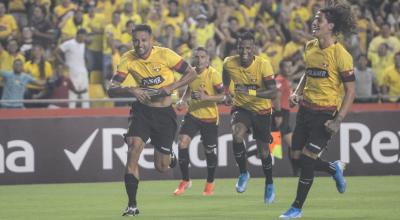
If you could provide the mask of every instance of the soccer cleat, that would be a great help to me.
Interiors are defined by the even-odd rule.
[[[177,189],[174,191],[174,195],[178,196],[183,194],[184,193],[186,189],[190,188],[192,186],[192,182],[189,180],[190,181],[186,181],[182,180],[179,185]]]
[[[274,201],[275,197],[274,185],[272,184],[268,184],[266,185],[265,186],[264,201],[266,204],[270,204]]]
[[[171,160],[169,166],[170,168],[174,168],[176,166],[177,162],[177,158],[173,151],[171,151],[170,158]]]
[[[123,216],[137,216],[139,213],[139,211],[137,207],[135,206],[128,206],[122,215]]]
[[[279,216],[279,218],[289,219],[300,218],[301,218],[302,214],[301,209],[293,207],[290,207],[286,212]]]
[[[333,166],[334,165],[336,169],[336,173],[334,174],[333,179],[335,180],[337,189],[339,193],[344,193],[346,189],[346,182],[344,178],[343,173],[346,164],[338,160],[338,161],[333,162]]]
[[[241,173],[239,176],[238,180],[236,184],[236,191],[239,193],[243,193],[246,189],[248,181],[250,178],[250,174],[247,170],[245,173]]]
[[[212,196],[214,193],[215,184],[213,183],[211,183],[207,182],[205,186],[204,190],[202,194],[205,196]]]

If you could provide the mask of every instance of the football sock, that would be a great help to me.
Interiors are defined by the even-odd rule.
[[[247,162],[246,151],[245,146],[243,142],[241,143],[237,143],[233,142],[233,149],[236,162],[239,167],[240,173],[244,173],[247,172]]]
[[[334,165],[330,162],[325,161],[320,158],[317,158],[315,164],[315,170],[318,171],[322,171],[328,173],[333,176],[336,172],[336,169]]]
[[[297,189],[297,193],[296,198],[292,205],[293,207],[301,209],[306,199],[308,193],[312,185],[314,176],[314,168],[315,160],[307,156],[303,155],[301,155],[301,167],[300,176]]]
[[[262,167],[265,177],[265,184],[271,184],[273,183],[272,174],[272,158],[270,154],[268,153],[267,157],[265,159],[263,158],[261,159],[262,163]]]
[[[214,180],[215,170],[217,165],[217,161],[216,148],[214,147],[215,148],[207,149],[205,155],[206,155],[207,169],[208,173],[207,180],[208,183],[212,183]]]
[[[179,161],[179,165],[181,172],[182,176],[182,180],[187,181],[189,181],[189,155],[188,148],[184,148],[186,149],[179,149],[178,153]]]
[[[125,174],[124,180],[125,182],[125,186],[129,201],[128,204],[128,206],[133,207],[137,205],[136,199],[136,195],[139,181],[133,174]]]

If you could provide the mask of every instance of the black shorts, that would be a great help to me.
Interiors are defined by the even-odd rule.
[[[151,143],[159,152],[166,154],[170,154],[172,150],[173,141],[174,141],[177,128],[176,114],[174,110],[171,106],[167,107],[150,107],[145,105],[138,102],[135,102],[131,110],[131,114],[129,120],[129,127],[126,136],[131,137],[140,137],[146,143],[150,137]]]
[[[179,134],[182,135],[184,134],[189,136],[192,139],[199,132],[200,132],[201,138],[202,141],[204,146],[217,146],[218,140],[218,127],[216,123],[217,122],[205,122],[200,120],[189,114],[186,114],[182,122]]]
[[[331,134],[325,129],[325,122],[334,118],[335,114],[334,112],[326,111],[317,111],[300,106],[296,119],[296,124],[293,135],[292,144],[292,150],[301,150],[305,147],[310,151],[316,154],[318,154],[323,151],[326,147],[328,142],[331,138]]]
[[[280,131],[281,135],[283,136],[288,134],[292,132],[292,129],[290,125],[290,111],[287,109],[282,109],[282,123],[280,127],[276,127],[275,120],[275,116],[274,112],[272,113],[271,130],[272,131]]]
[[[243,108],[237,107],[233,107],[231,112],[232,118],[232,125],[239,123],[243,123],[249,130],[251,129],[253,133],[253,138],[264,142],[269,143],[271,139],[270,129],[271,121],[271,114],[265,114],[261,115]]]

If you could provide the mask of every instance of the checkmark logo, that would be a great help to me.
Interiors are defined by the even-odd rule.
[[[64,149],[65,154],[66,154],[75,170],[78,171],[84,159],[85,158],[90,147],[99,130],[100,129],[96,129],[85,141],[78,149],[75,153],[72,152],[66,149]]]

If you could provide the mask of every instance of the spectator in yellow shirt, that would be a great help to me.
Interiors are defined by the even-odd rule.
[[[395,64],[388,68],[384,74],[383,79],[383,85],[382,90],[384,95],[389,95],[389,101],[394,102],[400,102],[400,51],[395,54],[394,59]]]
[[[393,53],[389,52],[389,47],[387,43],[381,43],[378,48],[378,52],[376,54],[374,53],[369,53],[368,56],[371,62],[371,66],[373,70],[373,71],[376,75],[377,80],[379,85],[381,86],[383,82],[383,78],[385,69],[386,69],[394,64]]]
[[[7,14],[6,8],[4,3],[0,2],[0,41],[5,41],[10,37],[15,37],[17,34],[17,28],[18,28],[15,20],[13,16],[9,14]]]
[[[30,74],[37,80],[42,80],[44,81],[53,77],[53,69],[50,63],[46,59],[44,55],[44,48],[40,45],[34,45],[32,49],[32,59],[24,63],[24,71]],[[28,88],[25,99],[40,98],[37,94],[46,94],[42,92],[44,88],[39,86],[33,85],[28,85]],[[26,104],[25,107],[45,107],[48,105],[40,104]]]
[[[209,24],[207,18],[207,16],[203,14],[201,14],[196,17],[197,23],[197,24],[192,26],[190,29],[191,34],[196,36],[196,45],[199,46],[204,47],[206,44],[207,40],[208,40],[214,37],[215,31],[215,27],[213,23]]]
[[[136,13],[134,13],[133,8],[133,2],[129,2],[129,1],[124,4],[124,10],[120,15],[120,26],[121,32],[125,31],[126,26],[128,21],[130,20],[133,21],[134,25],[141,24],[142,22],[142,18]]]
[[[74,12],[73,16],[68,19],[65,24],[62,28],[61,30],[62,34],[61,38],[61,42],[71,39],[75,37],[77,31],[82,28],[86,30],[89,29],[89,23],[88,19],[83,13],[83,8],[79,7],[74,11]]]
[[[72,12],[76,9],[76,5],[69,0],[62,0],[61,3],[54,8],[55,22],[56,24],[64,23],[71,17],[72,17],[74,12]]]
[[[146,19],[146,24],[147,24],[152,28],[154,37],[157,38],[160,36],[162,28],[164,24],[163,11],[163,6],[161,2],[159,1],[153,1]]]
[[[85,56],[87,60],[87,67],[89,72],[96,70],[102,70],[103,48],[103,35],[105,24],[104,20],[104,15],[101,13],[95,13],[95,4],[89,4],[88,9],[88,14],[83,15],[88,22],[88,37],[90,42],[86,46],[86,54]]]
[[[104,30],[103,43],[103,69],[102,67],[103,73],[103,82],[106,82],[111,78],[112,74],[112,57],[113,51],[117,49],[121,43],[121,37],[122,33],[118,27],[120,20],[120,15],[118,12],[114,12],[112,18],[112,23],[107,25]]]
[[[168,5],[167,3],[168,9],[164,15],[164,19],[163,19],[165,24],[169,24],[174,26],[175,28],[175,34],[176,36],[180,36],[181,32],[181,27],[184,21],[184,16],[182,12],[180,12],[179,7],[179,2],[176,0],[168,0]]]
[[[9,40],[7,46],[7,50],[4,50],[0,45],[0,70],[5,71],[12,71],[13,69],[13,64],[16,59],[20,59],[23,62],[25,62],[25,58],[20,52],[19,54],[19,49],[18,44],[16,40]]]
[[[400,50],[400,40],[395,36],[391,36],[390,24],[386,23],[384,23],[381,28],[381,32],[380,35],[373,38],[369,45],[368,52],[368,56],[370,56],[370,54],[377,54],[379,46],[383,43],[386,43],[389,47],[389,53],[394,53]]]

